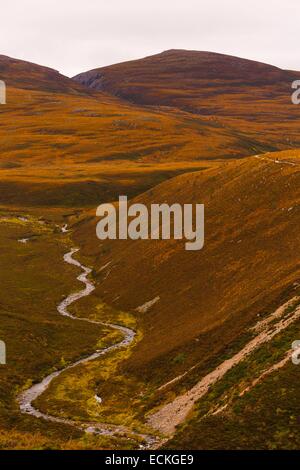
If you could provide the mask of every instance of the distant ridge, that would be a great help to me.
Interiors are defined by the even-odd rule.
[[[273,93],[275,98],[290,86],[290,82],[300,77],[300,72],[286,71],[274,66],[255,61],[212,52],[203,52],[172,49],[149,57],[95,69],[78,75],[74,77],[75,81],[95,89],[102,90],[140,104],[176,106],[187,109],[202,108],[206,99],[213,93],[232,94],[240,91],[247,94],[246,86],[250,88],[273,87],[267,91]],[[253,96],[251,91],[251,100]]]
[[[86,93],[86,90],[80,84],[75,82],[61,74],[57,71],[51,68],[39,65],[29,62],[9,57],[4,55],[0,55],[0,79],[6,81],[7,86],[25,89],[32,89],[50,92],[73,93]]]

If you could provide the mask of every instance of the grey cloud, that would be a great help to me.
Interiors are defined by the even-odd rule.
[[[210,50],[259,60],[286,68],[300,69],[300,63],[297,44],[299,36],[298,17],[299,4],[297,0],[243,0],[162,0],[143,1],[133,0],[52,0],[11,0],[1,6],[2,23],[0,33],[1,53],[53,67],[68,75],[72,75],[88,69],[154,54],[170,48],[178,48],[200,50]]]

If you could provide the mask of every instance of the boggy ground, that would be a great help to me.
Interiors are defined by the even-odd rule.
[[[151,432],[148,420],[152,413],[187,392],[220,364],[244,348],[254,335],[249,328],[268,316],[286,301],[298,294],[299,268],[297,258],[299,202],[299,154],[295,151],[260,156],[228,164],[223,171],[213,169],[172,180],[141,196],[139,200],[147,203],[153,199],[172,202],[172,197],[207,203],[207,236],[210,241],[204,250],[191,256],[184,251],[182,242],[148,242],[147,250],[136,241],[99,243],[95,235],[95,218],[84,211],[53,210],[48,212],[11,210],[3,209],[1,219],[1,244],[7,248],[1,251],[1,272],[5,293],[1,300],[1,335],[8,345],[8,366],[1,370],[3,447],[99,448],[136,447],[139,443],[119,438],[85,436],[74,428],[56,425],[20,415],[14,398],[22,387],[28,387],[32,380],[39,381],[52,370],[119,339],[108,330],[86,324],[84,336],[81,324],[59,317],[55,308],[60,300],[76,288],[76,269],[64,264],[61,256],[72,246],[80,246],[84,264],[92,266],[96,289],[92,295],[79,301],[70,308],[74,315],[129,325],[139,333],[133,347],[71,370],[59,377],[37,401],[38,408],[52,414],[81,421],[91,420],[124,425],[137,432]],[[251,397],[272,383],[291,399],[291,393],[297,396],[296,382],[291,383],[297,371],[289,362],[238,398],[237,391],[243,391],[253,380],[282,359],[299,333],[299,322],[295,322],[231,370],[201,398],[167,446],[205,448],[205,438],[222,414],[211,415],[211,411],[226,405],[225,417],[229,430],[206,441],[209,448],[247,448],[257,445],[259,437],[246,422]],[[261,448],[296,447],[295,427],[297,420],[297,406],[292,409],[283,397],[283,408],[270,406],[265,415],[266,438],[261,440]],[[189,311],[179,302],[187,296],[181,290],[179,280],[186,286],[185,270],[173,272],[178,256],[182,267],[188,256],[189,268],[196,263],[190,281],[196,285],[190,291]],[[176,293],[170,294],[171,284],[167,285],[159,280],[166,272],[177,277]],[[262,396],[251,404],[251,413],[264,412],[266,404]],[[155,297],[159,295],[160,301],[143,313],[135,309]],[[214,268],[219,257],[217,247],[222,250],[226,273]],[[221,282],[218,292],[206,286],[203,306],[201,291],[208,275],[211,288]],[[154,256],[156,275],[146,266],[151,252]],[[72,232],[63,235],[60,229],[67,219]],[[289,373],[289,393],[280,380]],[[171,323],[181,322],[180,335],[175,334],[177,330]],[[95,393],[103,399],[101,404],[95,403]],[[26,244],[17,241],[23,238],[30,239]],[[199,425],[204,432],[198,435]],[[234,418],[231,410],[238,410]],[[24,214],[29,220],[19,219]]]
[[[7,346],[7,365],[1,366],[0,383],[0,448],[6,449],[73,448],[104,448],[110,446],[108,437],[86,436],[75,428],[47,422],[20,414],[16,398],[19,393],[55,370],[62,368],[80,358],[93,353],[97,349],[120,341],[120,336],[108,327],[73,321],[58,314],[57,304],[72,291],[81,289],[81,285],[76,279],[78,269],[63,262],[63,255],[73,246],[68,235],[61,232],[61,227],[65,220],[63,211],[58,210],[46,212],[15,210],[9,210],[2,208],[0,212],[1,280],[1,293],[0,313],[1,317],[0,336]],[[119,314],[113,317],[122,324],[132,324],[129,316]],[[120,439],[113,445],[125,447],[132,445],[130,441]],[[82,385],[81,392],[92,390],[92,386]],[[70,389],[76,394],[74,383]],[[114,315],[108,315],[111,320]]]

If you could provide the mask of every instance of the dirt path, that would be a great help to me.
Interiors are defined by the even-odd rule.
[[[124,335],[124,339],[119,343],[95,352],[89,356],[85,357],[66,367],[47,376],[39,383],[26,390],[19,395],[18,400],[21,412],[42,419],[52,422],[71,425],[88,433],[107,435],[117,437],[126,437],[137,441],[142,439],[146,442],[143,448],[158,448],[159,440],[149,435],[135,433],[124,426],[93,422],[81,423],[47,414],[35,408],[34,401],[46,391],[53,380],[65,372],[79,365],[96,359],[112,351],[130,346],[135,337],[135,332],[119,325],[105,323],[73,316],[68,310],[69,306],[81,298],[90,295],[96,287],[88,278],[92,270],[83,265],[72,256],[80,250],[74,248],[64,255],[64,261],[81,269],[81,274],[76,278],[86,286],[83,290],[71,294],[58,305],[57,309],[60,315],[67,317],[72,320],[108,326],[119,331]],[[242,361],[262,345],[268,342],[294,322],[300,318],[300,314],[299,297],[294,297],[279,308],[267,318],[257,323],[252,330],[256,336],[248,342],[246,346],[233,356],[222,363],[215,369],[204,377],[193,387],[188,391],[162,407],[157,411],[149,416],[147,424],[165,436],[171,436],[175,431],[177,426],[183,422],[197,401],[207,393],[212,385],[224,377],[227,372]],[[284,359],[263,373],[256,381],[261,380],[270,373],[285,365],[290,358],[290,353]],[[181,379],[192,370],[195,366],[190,370],[160,387],[161,389]],[[100,403],[102,397],[97,397]],[[62,231],[66,233],[67,227]],[[254,381],[253,386],[258,382]],[[291,309],[294,304],[295,308]]]
[[[184,394],[178,397],[158,410],[149,417],[148,424],[163,434],[170,436],[175,432],[177,426],[184,421],[196,402],[209,391],[209,388],[223,377],[230,369],[245,359],[250,354],[263,344],[269,341],[276,335],[286,328],[300,317],[300,306],[296,308],[292,315],[287,318],[282,318],[289,307],[299,299],[295,297],[279,308],[271,315],[267,319],[257,323],[253,330],[257,335],[240,351],[231,358],[225,361],[214,370],[201,379],[194,387]],[[259,377],[258,381],[262,380],[265,376],[285,365],[292,355],[288,353],[280,362],[272,367]],[[298,163],[284,160],[275,159],[264,156],[256,155],[255,158],[267,161],[276,164],[281,164],[293,166],[299,165]],[[184,373],[161,386],[158,390],[162,390],[170,385],[179,381],[192,371],[197,366],[194,366]],[[274,321],[274,325],[270,324]]]
[[[292,360],[293,351],[290,350],[284,355],[282,359],[265,370],[255,379],[254,379],[250,385],[245,388],[240,392],[239,397],[241,397],[252,390],[256,385],[263,381],[263,380],[274,372],[279,370],[283,367],[290,361]],[[209,415],[216,415],[220,413],[226,409],[230,406],[232,402],[227,402],[227,403],[208,413],[205,417]],[[299,349],[294,350],[295,354],[299,355],[300,351],[300,347]]]
[[[283,164],[293,166],[299,166],[299,163],[295,162],[293,162],[285,160],[276,159],[260,155],[255,155],[254,158],[270,162],[277,164]]]
[[[276,310],[268,319],[258,323],[256,328],[259,333],[241,350],[231,358],[223,362],[215,369],[200,380],[194,387],[184,394],[179,396],[170,403],[167,404],[149,417],[148,424],[165,435],[171,435],[175,432],[176,426],[184,421],[196,402],[208,392],[211,386],[221,379],[230,369],[241,362],[250,354],[262,345],[268,342],[275,336],[285,329],[294,322],[300,318],[300,306],[295,307],[294,311],[290,314],[289,312],[291,305],[299,301],[299,297],[295,297]]]

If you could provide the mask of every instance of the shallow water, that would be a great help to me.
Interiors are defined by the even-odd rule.
[[[99,423],[80,423],[70,420],[53,416],[39,411],[32,403],[45,392],[53,380],[66,371],[80,365],[96,359],[114,350],[129,346],[134,340],[136,333],[130,329],[119,325],[103,323],[88,319],[75,317],[68,310],[69,306],[81,298],[90,295],[95,288],[94,284],[87,278],[92,270],[84,266],[72,256],[80,250],[75,248],[64,255],[64,262],[81,268],[82,273],[76,278],[85,285],[85,289],[71,294],[58,305],[57,309],[60,315],[67,317],[73,320],[108,326],[119,331],[124,335],[124,339],[118,343],[103,349],[96,351],[92,354],[79,360],[68,366],[47,376],[39,383],[34,385],[20,394],[18,398],[19,407],[22,413],[28,414],[37,418],[41,418],[52,422],[72,425],[89,433],[109,435],[113,435],[121,433],[126,433],[127,430],[121,426],[110,425]],[[146,440],[150,440],[153,438],[146,436],[138,435]],[[100,404],[101,397],[97,397]]]

